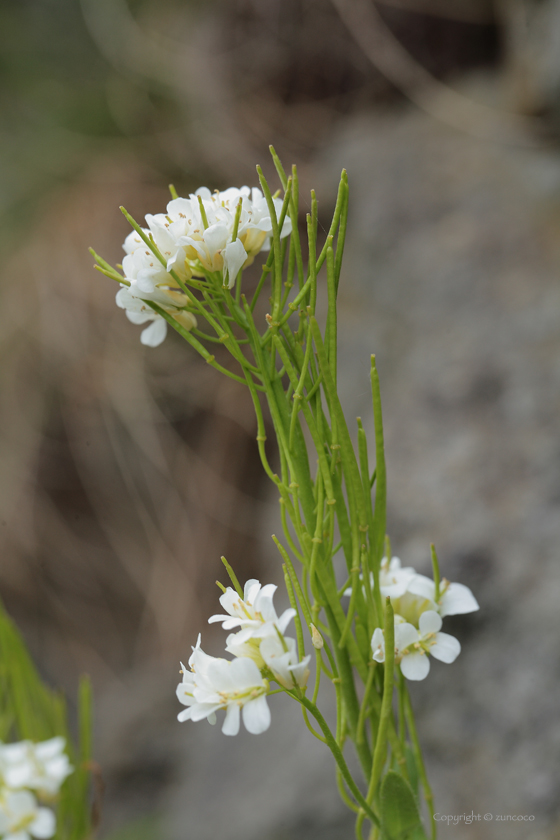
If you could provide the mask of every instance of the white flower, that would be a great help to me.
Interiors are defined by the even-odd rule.
[[[428,654],[445,663],[452,663],[460,653],[461,647],[457,639],[448,634],[439,632],[442,625],[442,618],[433,610],[429,610],[422,613],[419,618],[419,630],[399,616],[395,616],[395,662],[400,665],[401,671],[406,678],[412,680],[421,680],[426,677],[430,669]],[[385,662],[385,648],[384,631],[378,627],[374,632],[371,643],[373,652],[373,659],[378,662]]]
[[[193,270],[198,273],[194,263],[198,262],[203,270],[211,272],[222,271],[224,280],[229,275],[228,284],[231,289],[239,270],[251,264],[260,250],[269,250],[272,224],[266,200],[258,188],[251,190],[245,186],[240,189],[232,188],[212,194],[206,187],[199,188],[189,199],[190,205],[186,205],[187,199],[178,199],[168,205],[168,211],[172,214],[177,202],[182,202],[182,213],[191,216],[191,230],[178,239],[178,244],[185,247],[187,259],[191,262]],[[284,221],[280,235],[284,237],[291,232],[291,221],[288,215]],[[236,240],[232,238],[238,205],[241,200],[241,206]],[[281,213],[282,201],[278,198],[273,200],[277,218]],[[200,208],[199,197],[202,202],[208,225],[206,229]]]
[[[126,238],[123,244],[123,249],[127,255],[132,254],[139,248],[146,247],[145,243],[140,236],[136,230],[132,230]],[[150,231],[144,228],[143,231],[146,235],[149,235]]]
[[[414,627],[399,616],[395,614],[394,619],[394,635],[395,657],[396,663],[400,662],[403,650],[418,639],[418,631]],[[376,628],[372,636],[371,645],[373,653],[373,659],[381,664],[385,661],[385,647],[384,630],[380,628]]]
[[[239,732],[241,712],[245,727],[250,733],[259,734],[270,727],[270,712],[266,699],[269,687],[267,680],[263,679],[257,666],[253,660],[248,658],[240,658],[229,661],[207,655],[200,649],[200,638],[189,660],[190,672],[183,667],[183,680],[177,687],[177,697],[187,708],[178,715],[178,721],[209,719],[212,724],[215,720],[215,712],[221,709],[227,711],[221,731],[227,735],[235,735]]]
[[[27,741],[0,745],[0,774],[6,787],[13,789],[27,788],[35,790],[49,796],[56,795],[65,779],[73,770],[65,750],[65,739],[60,736],[42,742],[34,743]]]
[[[295,639],[277,634],[268,636],[261,640],[260,653],[265,663],[269,667],[278,683],[289,690],[297,686],[301,688],[305,687],[310,673],[308,665],[311,658],[308,654],[300,663],[297,652]]]
[[[36,799],[29,791],[22,790],[14,791],[5,788],[0,794],[0,836],[5,840],[28,840],[32,837],[46,840],[55,834],[55,816],[50,809],[38,806]]]
[[[411,567],[401,567],[401,560],[397,557],[392,557],[389,563],[388,557],[383,557],[381,563],[379,578],[380,588],[381,594],[385,597],[397,598],[403,595],[406,591],[409,583],[416,574],[415,570]]]
[[[479,606],[471,590],[465,585],[458,583],[451,583],[444,578],[441,581],[438,601],[435,603],[435,585],[434,581],[423,575],[415,575],[408,585],[409,592],[420,597],[434,602],[434,609],[443,617],[450,615],[464,614],[479,610]]]
[[[419,618],[425,611],[436,610],[436,604],[431,600],[419,595],[414,594],[407,590],[403,595],[397,598],[391,598],[391,603],[393,607],[395,614],[400,616],[405,621],[410,623],[418,628]]]
[[[195,273],[200,276],[205,272],[222,272],[224,283],[231,289],[240,270],[250,265],[260,250],[269,250],[272,231],[272,223],[267,203],[261,191],[244,186],[240,189],[232,188],[212,194],[206,187],[201,187],[187,198],[178,198],[168,202],[166,214],[146,215],[147,229],[142,229],[146,236],[151,235],[158,249],[166,261],[167,271],[175,270],[185,282]],[[152,286],[161,284],[173,286],[173,281],[156,279],[167,273],[147,249],[147,255],[154,264],[143,266],[138,282],[140,290],[152,292]],[[126,238],[123,247],[128,257],[143,254],[147,246],[137,232],[133,231]],[[286,216],[280,234],[283,238],[291,232],[291,219]],[[273,201],[278,219],[282,206],[282,200],[276,197]],[[241,205],[235,239],[233,235],[239,201]],[[131,279],[126,256],[123,265],[126,278]],[[149,271],[149,267],[154,269],[154,276]]]
[[[229,634],[226,639],[226,652],[238,657],[248,657],[254,661],[259,669],[265,668],[265,662],[260,651],[260,647],[262,639],[253,637],[247,638],[247,634],[246,630],[242,630],[237,633]]]
[[[462,584],[450,583],[444,578],[441,582],[438,602],[435,601],[435,584],[433,580],[416,572],[412,567],[402,567],[399,558],[393,557],[389,563],[387,557],[382,557],[379,578],[380,590],[383,597],[390,597],[395,614],[417,627],[420,617],[424,612],[433,610],[443,616],[468,613],[478,610],[479,606],[470,589]],[[350,587],[343,594],[352,595]],[[373,574],[370,580],[373,587]]]
[[[236,643],[241,644],[248,641],[252,638],[260,638],[276,634],[276,627],[282,635],[290,621],[295,615],[295,610],[291,608],[286,609],[279,618],[273,604],[273,597],[277,587],[271,583],[262,587],[258,580],[252,579],[245,583],[243,600],[230,586],[220,598],[220,604],[228,614],[224,615],[217,614],[210,617],[209,623],[222,622],[223,629],[228,630],[239,626],[242,630],[235,635]]]
[[[136,284],[132,283],[130,287],[121,287],[116,296],[116,303],[120,308],[125,309],[127,317],[130,322],[138,325],[153,322],[141,334],[141,343],[147,346],[155,347],[162,343],[167,333],[167,321],[158,313],[153,310],[146,304],[146,300],[152,300],[166,310],[180,324],[189,331],[198,324],[193,313],[185,309],[176,308],[185,305],[185,299],[183,295],[171,289],[155,288],[153,292],[140,292]]]
[[[416,571],[411,567],[401,567],[401,560],[397,557],[391,557],[390,563],[385,555],[381,561],[379,576],[379,580],[380,590],[383,597],[387,597],[396,598],[401,596],[406,592],[408,584],[416,575]],[[343,594],[350,596],[352,591],[349,587]],[[371,585],[373,588],[374,582],[373,573],[370,576]]]

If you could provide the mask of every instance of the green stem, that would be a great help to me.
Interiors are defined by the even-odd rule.
[[[368,817],[375,825],[379,825],[379,820],[362,794],[353,779],[345,761],[341,750],[336,740],[332,734],[324,718],[316,706],[303,695],[299,700],[315,718],[324,734],[327,745],[331,751],[346,783],[350,791],[356,800],[363,809]]]
[[[431,836],[432,840],[436,840],[437,830],[437,824],[434,818],[433,794],[428,780],[414,718],[414,715],[408,690],[405,684],[404,690],[405,692],[405,712],[408,729],[412,743],[412,746],[424,793],[425,798],[430,816],[431,828]]]
[[[357,728],[357,742],[361,744],[364,740],[364,729],[366,714],[366,712],[369,706],[369,702],[370,694],[372,689],[376,662],[374,661],[369,663],[369,670],[367,683],[366,683],[364,695],[360,709]]]
[[[387,732],[392,715],[392,707],[394,676],[394,615],[389,596],[386,601],[384,635],[385,660],[384,669],[384,679],[383,696],[373,760],[373,764],[367,796],[367,801],[371,804],[375,795],[381,776],[386,757]]]

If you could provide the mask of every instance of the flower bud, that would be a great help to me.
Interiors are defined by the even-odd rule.
[[[323,638],[320,633],[315,626],[312,624],[310,624],[311,630],[312,643],[315,649],[319,650],[323,648],[324,644]]]

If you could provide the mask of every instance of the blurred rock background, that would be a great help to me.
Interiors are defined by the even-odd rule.
[[[439,666],[413,691],[439,813],[533,814],[532,823],[483,822],[441,828],[441,837],[551,840],[560,836],[558,680],[560,496],[560,156],[559,151],[560,3],[555,0],[184,0],[4,0],[0,7],[1,343],[0,592],[46,677],[73,697],[79,672],[92,673],[97,701],[97,755],[107,787],[100,836],[114,840],[288,840],[334,840],[353,836],[352,824],[338,805],[330,766],[319,744],[301,730],[298,711],[275,697],[272,729],[263,736],[225,739],[212,727],[176,724],[177,664],[214,608],[223,553],[241,576],[278,580],[279,565],[270,543],[277,511],[255,453],[253,412],[244,390],[222,380],[172,335],[156,351],[140,346],[139,333],[114,305],[114,288],[91,268],[90,245],[116,263],[128,228],[117,207],[123,203],[138,219],[165,206],[169,181],[180,191],[253,182],[256,161],[271,173],[266,147],[272,141],[285,162],[299,165],[303,191],[316,187],[325,221],[330,215],[340,168],[348,167],[351,189],[349,236],[341,293],[341,378],[347,410],[371,425],[367,370],[369,353],[376,352],[382,378],[390,487],[389,527],[395,550],[405,562],[427,572],[429,541],[435,540],[447,576],[471,585],[481,603],[480,614],[447,620],[465,648],[455,666]],[[218,653],[222,632],[207,629],[208,649]]]

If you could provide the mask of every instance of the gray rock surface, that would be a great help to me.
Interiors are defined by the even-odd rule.
[[[417,113],[364,120],[347,127],[326,154],[330,173],[345,165],[351,174],[352,204],[345,271],[341,286],[341,376],[349,415],[360,414],[371,428],[367,374],[369,352],[376,352],[382,382],[389,477],[389,527],[395,550],[406,564],[429,571],[428,541],[435,540],[446,577],[471,585],[482,606],[478,615],[446,619],[446,627],[463,641],[464,653],[453,666],[434,667],[429,679],[413,688],[439,810],[443,813],[535,814],[532,826],[509,823],[450,828],[454,837],[527,837],[557,818],[559,765],[558,673],[560,490],[560,292],[557,236],[560,166],[557,156],[488,145],[455,133]]]

